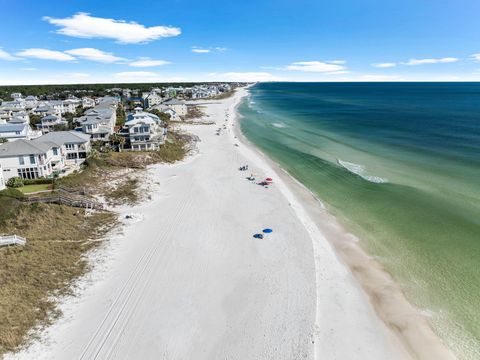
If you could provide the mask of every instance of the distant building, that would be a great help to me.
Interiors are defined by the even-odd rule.
[[[66,126],[67,122],[63,120],[60,116],[54,115],[46,115],[48,116],[43,117],[40,122],[36,124],[37,128],[43,132],[44,134],[54,130],[54,126],[61,125]]]
[[[172,108],[167,106],[163,104],[159,104],[152,107],[152,109],[158,110],[159,111],[170,115],[170,119],[175,121],[178,120],[178,116],[176,112]]]
[[[20,93],[14,92],[16,93],[11,93],[11,98],[15,100],[20,99],[22,98],[22,94]]]
[[[156,93],[155,93],[151,92],[153,93],[148,93],[144,98],[145,109],[146,108],[150,108],[156,105],[161,104],[164,99],[159,95]]]
[[[25,107],[28,109],[32,109],[36,107],[38,102],[38,100],[36,96],[27,96],[25,99]]]
[[[82,107],[85,108],[93,108],[96,104],[94,99],[87,97],[83,97],[82,100]]]
[[[185,101],[183,101],[175,99],[171,99],[161,103],[164,105],[170,108],[175,111],[178,116],[185,116],[187,113],[187,107]]]

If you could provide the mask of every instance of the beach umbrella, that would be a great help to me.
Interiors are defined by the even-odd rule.
[[[263,228],[263,233],[271,233],[274,231],[272,229],[268,228],[264,229]]]
[[[266,178],[266,181],[270,181],[270,182],[274,180],[271,178]]]

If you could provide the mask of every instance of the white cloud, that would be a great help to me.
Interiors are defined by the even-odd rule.
[[[94,48],[80,48],[76,49],[66,50],[65,53],[87,60],[105,63],[112,63],[125,60],[124,58],[119,57],[115,56],[111,53],[102,51]]]
[[[114,39],[121,43],[144,43],[163,38],[177,36],[181,34],[181,29],[176,27],[164,26],[157,26],[147,27],[141,24],[120,20],[90,16],[88,13],[80,12],[70,17],[61,19],[49,17],[42,18],[48,22],[59,27],[57,33],[72,37],[87,38],[103,38]]]
[[[211,51],[210,49],[206,49],[198,48],[195,47],[191,49],[192,52],[197,53],[210,53]]]
[[[367,74],[360,77],[360,81],[370,81],[374,82],[377,81],[381,82],[382,81],[401,81],[404,79],[400,76],[394,75],[369,75]]]
[[[0,49],[0,59],[3,60],[12,61],[19,60],[19,58],[12,55],[5,51],[1,48]]]
[[[141,58],[141,59],[130,62],[129,65],[133,67],[153,67],[165,65],[170,64],[170,62],[163,60],[158,60],[146,58]]]
[[[197,53],[210,53],[215,51],[218,52],[224,52],[228,49],[225,47],[214,47],[204,48],[197,46],[193,46],[191,50],[192,52]]]
[[[341,64],[346,64],[347,61],[345,60],[334,60],[332,61],[327,61],[327,63],[336,64],[343,65]]]
[[[332,73],[345,70],[344,66],[338,64],[318,61],[305,61],[301,62],[295,62],[291,64],[284,67],[283,70],[298,71],[309,72]]]
[[[472,60],[479,61],[480,63],[480,53],[475,53],[477,54],[472,54],[471,57]]]
[[[418,59],[411,59],[407,62],[403,64],[413,66],[418,65],[428,64],[447,63],[451,63],[456,62],[460,59],[452,57],[451,57],[447,57],[443,58],[438,58]]]
[[[268,81],[281,81],[282,78],[273,75],[267,72],[228,72],[226,73],[209,73],[208,76],[213,77],[219,81],[247,82]]]
[[[72,61],[76,59],[68,54],[58,51],[36,48],[30,48],[32,49],[27,49],[20,52],[16,54],[17,56],[47,60],[64,61]]]
[[[386,63],[378,63],[370,64],[374,67],[379,68],[391,68],[396,66],[397,64],[394,62],[388,62]]]
[[[31,67],[27,67],[25,68],[20,68],[20,70],[25,71],[36,71],[39,69]]]

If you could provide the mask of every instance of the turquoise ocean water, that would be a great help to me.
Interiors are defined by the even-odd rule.
[[[402,287],[408,298],[427,315],[436,331],[461,359],[480,359],[480,83],[258,83],[239,106],[242,130],[246,137],[317,195],[347,228],[361,239],[360,244],[370,254],[376,256]]]

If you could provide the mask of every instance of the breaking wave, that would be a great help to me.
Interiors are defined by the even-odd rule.
[[[283,128],[287,127],[287,125],[283,123],[272,123],[273,126],[279,128]]]
[[[365,166],[358,164],[348,162],[337,159],[338,163],[344,168],[352,173],[353,173],[370,182],[377,183],[385,183],[389,181],[387,179],[376,176],[366,174],[366,171]]]

